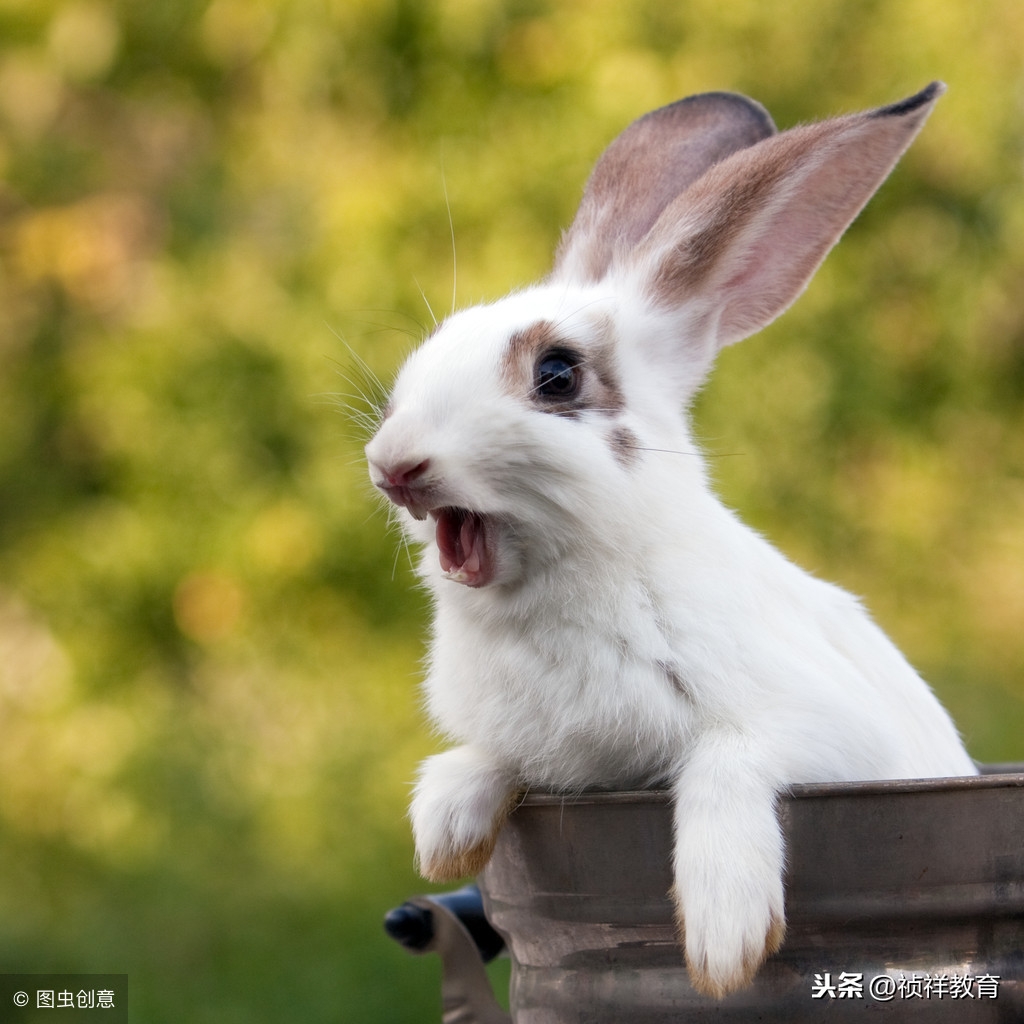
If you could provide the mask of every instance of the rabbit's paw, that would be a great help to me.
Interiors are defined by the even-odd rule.
[[[680,935],[693,988],[716,999],[749,984],[766,957],[780,948],[785,932],[784,889],[784,842],[776,811],[776,792],[766,777],[765,759],[755,756],[741,739],[727,735],[723,740],[711,736],[695,754],[677,783],[674,894]]]
[[[476,748],[460,747],[427,759],[422,765],[410,810],[415,843],[418,871],[426,878],[435,882],[449,881],[479,873],[490,858],[500,829],[516,801],[517,794],[507,774]]]
[[[780,877],[767,891],[754,893],[749,884],[741,887],[725,885],[722,892],[715,889],[681,894],[676,888],[678,926],[691,983],[699,993],[719,999],[750,984],[765,958],[780,949],[785,931],[782,885]]]

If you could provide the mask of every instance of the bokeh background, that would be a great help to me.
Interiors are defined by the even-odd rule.
[[[407,957],[382,935],[382,912],[418,890],[404,810],[415,761],[437,747],[418,709],[416,685],[428,610],[364,477],[360,413],[431,323],[452,306],[497,296],[544,273],[596,154],[634,116],[686,94],[719,87],[744,91],[766,103],[781,126],[896,100],[940,76],[951,86],[922,136],[791,312],[757,338],[726,352],[696,414],[724,498],[805,566],[858,592],[938,690],[980,760],[1024,759],[1024,6],[1017,0],[816,0],[812,2],[609,0],[0,0],[0,971],[128,971],[137,1022],[438,1021],[437,964]]]

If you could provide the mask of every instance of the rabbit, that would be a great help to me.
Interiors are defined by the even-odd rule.
[[[701,993],[718,998],[747,985],[784,938],[784,843],[775,803],[795,783],[975,775],[976,768],[938,699],[852,595],[796,567],[715,497],[689,425],[688,408],[720,349],[755,333],[786,309],[919,131],[945,87],[938,81],[900,103],[777,132],[765,108],[741,95],[717,92],[692,96],[647,114],[625,129],[600,157],[546,279],[497,301],[453,313],[407,358],[366,449],[371,482],[386,496],[408,539],[423,546],[417,569],[434,601],[425,686],[427,711],[440,730],[460,744],[422,763],[410,807],[418,868],[435,882],[475,874],[485,866],[504,820],[524,791],[535,788],[560,792],[664,786],[673,794],[673,899],[691,984]]]

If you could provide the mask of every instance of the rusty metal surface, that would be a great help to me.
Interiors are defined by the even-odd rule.
[[[532,793],[512,816],[480,881],[489,918],[506,939],[513,961],[512,1002],[514,1024],[576,1024],[726,1021],[799,1022],[873,1019],[946,1022],[1024,1022],[1024,777],[1021,765],[1017,772],[963,779],[799,786],[779,804],[787,839],[787,936],[783,948],[765,964],[751,988],[717,1003],[691,990],[675,938],[670,900],[671,807],[666,792],[590,793],[571,798]],[[860,975],[861,994],[835,999],[827,992],[844,974],[853,993]],[[979,993],[978,978],[998,976],[995,999]],[[970,995],[951,996],[952,978],[971,977]]]

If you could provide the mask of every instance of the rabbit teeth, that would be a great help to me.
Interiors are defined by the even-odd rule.
[[[461,508],[443,508],[430,512],[436,521],[436,538],[441,569],[447,579],[472,587],[485,586],[493,577],[494,562],[491,555],[487,524],[483,516]]]

